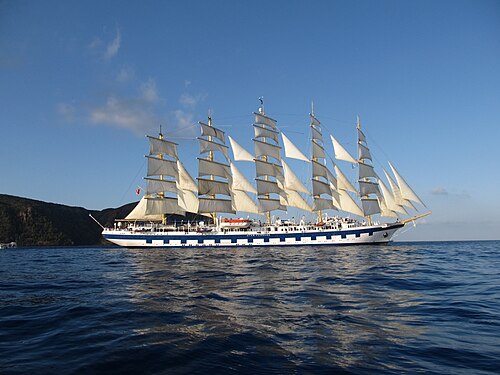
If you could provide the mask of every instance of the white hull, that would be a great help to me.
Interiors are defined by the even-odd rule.
[[[261,246],[289,246],[373,244],[390,242],[392,237],[397,230],[405,225],[401,223],[394,223],[371,226],[363,226],[338,230],[328,229],[304,230],[288,230],[280,227],[270,231],[259,230],[219,232],[215,231],[202,233],[194,232],[157,232],[153,231],[145,232],[138,232],[127,230],[121,230],[107,229],[103,231],[103,237],[115,244],[125,247],[238,247]]]

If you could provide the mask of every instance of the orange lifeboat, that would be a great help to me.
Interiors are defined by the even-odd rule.
[[[229,228],[242,229],[249,228],[251,225],[251,220],[247,219],[235,219],[223,218],[220,223],[220,227],[223,228]]]

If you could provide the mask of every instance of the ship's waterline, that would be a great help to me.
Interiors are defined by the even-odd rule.
[[[266,232],[262,231],[237,232],[203,233],[187,233],[181,234],[177,232],[138,232],[105,230],[103,234],[104,238],[120,246],[131,247],[188,247],[192,246],[207,247],[273,246],[333,245],[369,244],[390,242],[394,233],[405,225],[401,223],[396,224],[373,226],[361,228],[333,231],[283,231]]]

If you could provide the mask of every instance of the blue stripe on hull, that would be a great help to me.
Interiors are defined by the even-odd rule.
[[[404,224],[399,223],[381,227],[374,227],[363,229],[358,229],[335,231],[329,231],[310,233],[311,232],[273,233],[246,234],[244,231],[237,234],[219,234],[173,235],[151,234],[104,234],[103,237],[113,242],[113,240],[124,241],[144,241],[146,245],[142,246],[175,247],[190,246],[211,246],[203,242],[208,241],[213,241],[215,245],[222,246],[239,246],[237,240],[247,239],[248,243],[240,246],[268,246],[272,239],[279,239],[279,243],[274,243],[271,245],[288,245],[292,246],[303,245],[346,245],[342,242],[322,243],[316,243],[318,237],[324,237],[329,240],[336,236],[340,236],[342,240],[346,240],[348,235],[353,235],[357,238],[361,238],[362,233],[372,237],[375,232],[395,230],[404,226]],[[154,245],[153,242],[162,241],[164,245]],[[295,242],[288,243],[285,239],[293,239]],[[302,238],[311,238],[306,242],[302,242]],[[378,243],[389,242],[390,238],[386,241],[377,241]],[[169,244],[173,241],[177,241],[180,244]],[[188,242],[196,241],[196,245]],[[132,245],[137,248],[142,245]],[[225,239],[224,243],[220,242]],[[262,240],[258,242],[254,240]],[[362,242],[356,243],[361,244]]]

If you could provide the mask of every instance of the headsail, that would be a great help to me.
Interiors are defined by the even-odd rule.
[[[422,201],[416,194],[394,167],[389,161],[389,165],[395,176],[403,198],[420,204],[426,207],[424,203]]]
[[[234,159],[236,161],[246,161],[253,162],[254,160],[254,156],[252,155],[235,141],[232,137],[228,136],[233,153]]]
[[[334,150],[336,160],[342,160],[350,162],[356,165],[357,161],[357,160],[352,157],[349,153],[333,136],[334,135],[330,135]]]
[[[285,156],[289,158],[292,158],[304,161],[309,162],[309,159],[298,149],[284,133],[281,133],[282,138],[285,152]]]
[[[232,179],[232,184],[231,188],[233,196],[233,203],[234,207],[237,212],[245,212],[258,214],[259,212],[258,207],[253,200],[248,194],[249,193],[257,194],[257,191],[238,169],[235,164],[231,162],[230,164]]]

